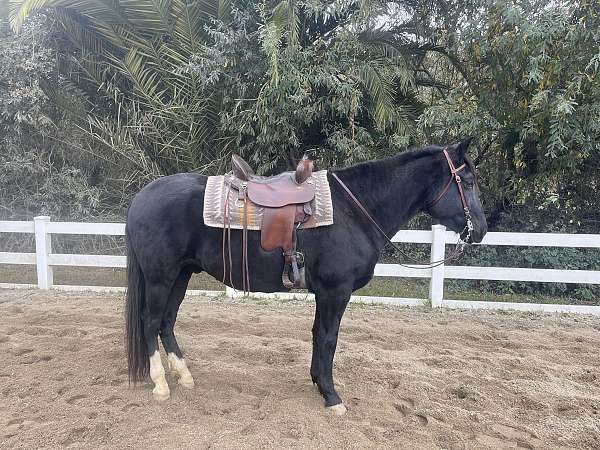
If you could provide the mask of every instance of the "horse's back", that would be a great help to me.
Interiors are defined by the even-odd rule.
[[[205,186],[207,177],[196,173],[182,173],[163,177],[153,181],[144,187],[133,199],[128,211],[128,225],[141,220],[146,221],[154,217],[166,215],[186,215],[195,211],[202,213]]]

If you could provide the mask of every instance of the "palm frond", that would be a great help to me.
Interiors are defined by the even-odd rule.
[[[300,20],[297,2],[294,0],[283,0],[278,4],[276,5],[272,12],[271,22],[278,28],[281,34],[286,34],[288,43],[294,45],[298,44],[300,29]]]
[[[61,7],[77,11],[90,18],[99,18],[108,23],[119,23],[125,25],[131,25],[121,6],[120,2],[106,2],[90,0],[9,0],[9,6],[10,24],[14,31],[19,31],[23,23],[28,16],[34,12],[45,9],[52,9],[57,7]]]
[[[370,98],[372,102],[372,115],[375,123],[383,130],[394,124],[393,86],[392,81],[387,77],[373,64],[366,63],[362,63],[356,65],[350,74],[363,86],[365,92]]]
[[[136,91],[140,94],[141,98],[147,102],[151,106],[160,108],[165,107],[162,98],[164,91],[160,85],[159,73],[153,70],[148,60],[137,50],[137,49],[133,48],[127,53],[121,67],[126,71],[134,82]]]
[[[92,53],[100,55],[106,52],[109,44],[102,34],[98,33],[86,17],[83,16],[74,10],[58,6],[53,9],[54,13],[64,30],[67,31],[66,36],[72,41],[75,46],[85,53]]]
[[[202,38],[204,18],[206,11],[201,8],[199,2],[188,3],[186,0],[173,0],[172,7],[174,20],[173,31],[173,35],[177,41],[181,43],[190,53],[196,53],[198,49],[198,45],[202,42]],[[213,17],[209,12],[208,17]],[[212,2],[208,2],[212,6]]]
[[[12,29],[16,32],[20,31],[22,25],[27,17],[33,12],[52,6],[54,6],[55,0],[9,0],[8,4],[9,6],[9,21]]]

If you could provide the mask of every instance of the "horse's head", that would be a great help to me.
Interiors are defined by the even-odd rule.
[[[441,224],[454,231],[461,234],[462,239],[466,237],[468,218],[469,214],[473,228],[470,234],[469,242],[481,242],[487,231],[487,224],[479,194],[474,166],[467,154],[467,151],[471,138],[460,143],[448,146],[439,152],[439,157],[436,158],[439,162],[432,174],[432,181],[428,196],[426,208],[430,215]]]

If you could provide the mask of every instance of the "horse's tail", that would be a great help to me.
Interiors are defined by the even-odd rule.
[[[129,381],[134,383],[144,380],[147,376],[149,372],[149,362],[144,334],[144,328],[142,318],[143,310],[145,303],[145,280],[134,250],[128,235],[126,236],[127,246],[127,269],[128,283],[125,310],[126,334],[126,345],[128,365],[128,373]]]

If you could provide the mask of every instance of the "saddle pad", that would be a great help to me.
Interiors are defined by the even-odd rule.
[[[235,205],[239,195],[236,190],[229,189],[225,181],[226,175],[209,176],[205,189],[203,217],[205,225],[222,229],[224,225],[224,216],[225,198],[228,192],[229,223],[232,229],[243,229],[243,208]],[[333,209],[329,184],[327,178],[327,170],[313,172],[310,178],[315,186],[315,198],[311,203],[313,227],[333,225]],[[248,200],[247,205],[247,229],[252,230],[260,230],[264,209]]]

